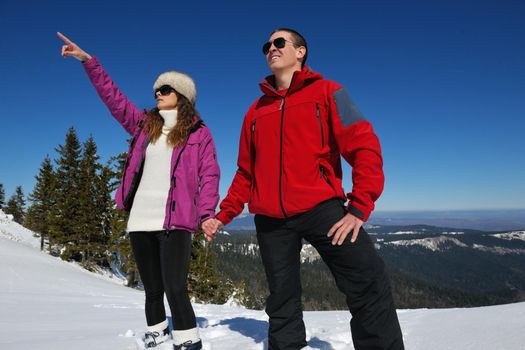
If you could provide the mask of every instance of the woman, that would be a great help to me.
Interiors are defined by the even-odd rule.
[[[214,144],[209,130],[198,116],[195,109],[196,90],[193,80],[185,74],[171,70],[160,75],[155,82],[153,88],[157,106],[149,111],[141,111],[123,95],[97,60],[62,34],[56,33],[64,42],[61,56],[79,59],[95,89],[114,117],[132,137],[121,182],[116,194],[117,206],[130,212],[127,227],[130,237],[133,252],[146,294],[145,309],[148,328],[140,342],[144,348],[153,348],[163,343],[171,342],[163,300],[164,292],[167,297],[173,320],[172,336],[174,349],[198,350],[202,348],[194,312],[188,296],[187,285],[192,236],[201,222],[204,227],[211,224],[219,198],[218,187],[220,173]]]

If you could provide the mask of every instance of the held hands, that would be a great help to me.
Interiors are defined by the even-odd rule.
[[[89,54],[84,51],[77,45],[60,32],[57,32],[57,34],[61,40],[66,44],[62,46],[61,56],[65,58],[70,56],[73,57],[82,62],[88,61],[91,57]]]
[[[222,229],[224,225],[223,224],[220,220],[213,218],[212,218],[205,221],[201,225],[207,240],[210,241],[214,239],[218,230]]]
[[[342,245],[345,239],[350,232],[353,231],[351,239],[351,243],[354,243],[356,240],[360,229],[363,224],[363,221],[349,213],[347,213],[342,219],[335,223],[329,231],[327,235],[329,237],[333,237],[332,241],[332,245]]]

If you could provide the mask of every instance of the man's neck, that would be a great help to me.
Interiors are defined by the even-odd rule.
[[[287,89],[290,87],[294,72],[299,71],[302,69],[299,67],[292,67],[294,68],[274,72],[276,86],[275,87],[277,91]]]

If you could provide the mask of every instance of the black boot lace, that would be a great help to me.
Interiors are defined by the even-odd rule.
[[[156,339],[156,338],[160,336],[160,333],[155,331],[156,332],[146,332],[144,338],[145,347],[148,348],[152,348],[157,346],[158,345]]]

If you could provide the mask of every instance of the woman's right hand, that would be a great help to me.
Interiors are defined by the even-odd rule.
[[[75,58],[82,62],[88,61],[93,57],[84,51],[77,45],[67,38],[66,36],[59,32],[57,32],[57,34],[61,40],[66,44],[62,46],[61,56],[65,58],[70,56]]]

